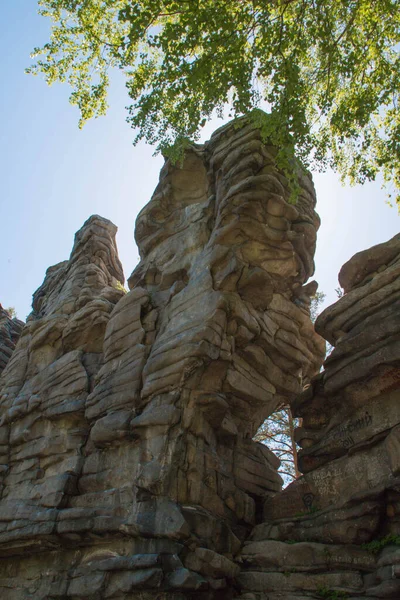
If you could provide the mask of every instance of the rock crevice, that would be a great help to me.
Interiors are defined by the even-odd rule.
[[[324,369],[292,403],[292,412],[302,419],[302,426],[294,433],[300,446],[299,468],[305,474],[279,494],[266,501],[264,507],[264,523],[257,525],[242,550],[243,569],[239,577],[242,587],[259,600],[281,598],[347,598],[351,599],[400,598],[400,584],[397,567],[399,559],[400,528],[399,513],[400,490],[399,401],[400,373],[398,292],[400,259],[400,247],[396,236],[392,240],[356,254],[341,270],[339,279],[345,291],[344,296],[318,316],[315,327],[317,332],[336,346],[324,363]],[[290,577],[285,581],[282,577],[284,565],[292,567]],[[278,592],[279,577],[282,583],[283,597]],[[305,571],[310,578],[304,582]]]

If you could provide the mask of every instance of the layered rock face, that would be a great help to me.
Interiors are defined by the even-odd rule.
[[[8,312],[0,305],[0,377],[11,356],[22,331],[24,324],[23,322],[16,318],[12,318]]]
[[[346,294],[320,315],[316,323],[316,330],[336,347],[325,361],[324,369],[292,404],[293,412],[302,419],[302,427],[295,432],[300,445],[299,466],[304,475],[281,493],[265,503],[263,524],[257,525],[242,552],[244,569],[240,578],[242,587],[259,599],[291,598],[400,598],[399,562],[400,522],[400,235],[389,241],[355,255],[342,269],[338,278]]]
[[[86,400],[94,383],[94,377],[101,363],[104,332],[112,310],[124,292],[119,289],[124,279],[115,244],[116,227],[107,220],[96,216],[90,218],[76,236],[70,259],[48,269],[44,283],[33,296],[33,309],[14,352],[1,376],[0,409],[1,414],[0,427],[1,499],[0,504],[0,554],[5,557],[27,555],[58,546],[58,532],[63,527],[60,516],[74,494],[78,493],[78,483],[84,460],[84,449],[90,429],[84,413]],[[49,563],[35,559],[4,561],[1,567],[0,596],[6,598],[50,598],[52,581],[59,597],[64,584],[52,572],[51,562],[57,560],[52,557]],[[37,561],[38,569],[30,571],[29,560]],[[50,572],[47,578],[43,573],[44,565]],[[63,565],[64,559],[60,554],[59,563]],[[69,569],[67,562],[63,567]]]
[[[316,291],[315,283],[304,285],[313,272],[313,257],[318,224],[312,180],[299,172],[300,197],[296,208],[288,203],[288,184],[275,165],[274,150],[262,143],[260,133],[244,120],[219,129],[205,146],[192,146],[180,167],[166,162],[153,198],[138,216],[135,234],[142,259],[129,279],[129,293],[121,291],[123,276],[114,245],[115,227],[103,218],[93,216],[77,234],[70,260],[49,269],[42,287],[34,295],[33,312],[2,378],[1,400],[2,495],[0,505],[0,588],[7,598],[142,599],[228,598],[235,594],[239,566],[233,561],[250,530],[260,519],[264,500],[280,491],[279,462],[268,448],[251,440],[261,423],[282,401],[291,402],[321,366],[325,343],[315,331],[309,317],[310,296]]]

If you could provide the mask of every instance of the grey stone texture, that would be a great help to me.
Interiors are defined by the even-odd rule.
[[[3,308],[0,303],[0,377],[14,350],[22,331],[24,324],[24,322],[16,318],[12,318],[8,311]]]
[[[275,163],[276,150],[263,142],[259,131],[244,118],[219,129],[205,145],[193,145],[178,166],[166,161],[153,197],[137,218],[135,235],[142,259],[129,278],[127,293],[115,243],[116,226],[100,216],[91,216],[76,235],[70,259],[48,269],[44,282],[33,296],[33,309],[14,349],[0,379],[0,598],[10,600],[168,600],[207,599],[278,600],[399,598],[400,560],[395,542],[400,528],[400,448],[398,302],[400,251],[397,238],[354,257],[340,272],[345,295],[318,318],[315,330],[310,318],[310,297],[315,291],[313,258],[319,221],[315,208],[315,193],[310,175],[298,171],[300,194],[296,207],[289,203],[288,182]],[[267,447],[252,440],[259,426],[282,402],[289,403],[303,425],[297,431],[303,476],[284,490],[278,473],[279,461]],[[361,545],[384,535],[393,536],[377,555]],[[326,338],[336,346],[320,373]],[[0,345],[5,337],[0,320]],[[11,331],[8,318],[4,331]]]
[[[400,314],[399,310],[400,260],[399,236],[357,254],[343,266],[338,279],[346,292],[336,303],[322,312],[315,324],[315,330],[335,347],[324,363],[324,368],[291,404],[294,414],[303,421],[295,433],[299,446],[299,468],[305,474],[280,493],[265,501],[263,522],[256,525],[241,551],[243,566],[239,579],[245,592],[255,592],[258,600],[276,597],[269,593],[284,590],[317,598],[400,598],[400,571],[397,566],[400,540]],[[286,568],[292,575],[281,585],[266,574],[272,572],[276,578]],[[306,582],[301,579],[305,571],[309,577]]]

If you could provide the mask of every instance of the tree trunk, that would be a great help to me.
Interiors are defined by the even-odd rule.
[[[287,411],[288,417],[288,422],[291,442],[292,448],[292,453],[295,473],[296,480],[301,474],[298,468],[298,461],[297,446],[294,437],[294,431],[295,429],[293,415],[290,407],[289,406]]]

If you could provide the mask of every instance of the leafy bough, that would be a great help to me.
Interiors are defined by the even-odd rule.
[[[128,109],[128,120],[135,131],[134,143],[143,139],[174,160],[180,157],[189,140],[198,139],[201,128],[215,113],[222,114],[228,105],[232,117],[248,114],[261,129],[265,138],[279,149],[278,162],[290,179],[295,196],[295,156],[304,168],[323,171],[329,166],[353,184],[375,179],[379,173],[400,200],[400,116],[398,108],[400,81],[399,59],[400,27],[399,0],[281,0],[98,0],[39,0],[40,13],[53,21],[49,43],[34,50],[35,63],[27,72],[44,75],[47,83],[66,82],[72,87],[70,99],[80,110],[80,127],[89,119],[106,113],[110,73],[114,67],[123,71],[131,103]],[[266,108],[268,114],[255,109]]]

